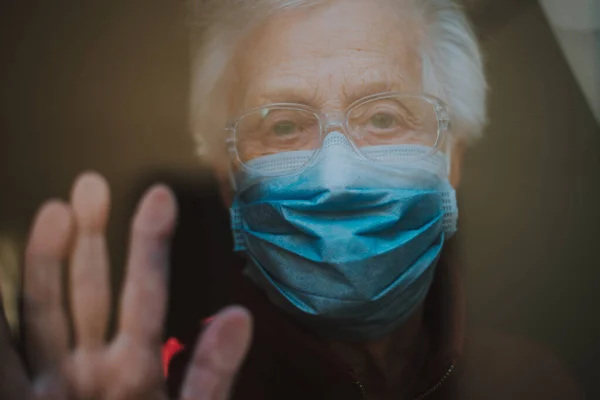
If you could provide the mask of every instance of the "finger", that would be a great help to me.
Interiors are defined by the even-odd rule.
[[[149,190],[142,199],[132,223],[132,227],[129,258],[127,264],[127,271],[122,300],[119,327],[119,334],[127,335],[138,344],[155,346],[159,345],[161,339],[167,296],[168,255],[170,238],[176,222],[176,206],[174,197],[170,190],[163,186],[156,186]]]
[[[109,266],[105,232],[110,206],[110,196],[108,184],[103,177],[95,173],[85,173],[78,178],[73,187],[71,198],[72,205],[75,217],[77,231],[70,265],[71,305],[76,341],[77,345],[86,348],[98,347],[103,343],[108,321],[108,316],[110,304],[109,280]]]
[[[2,298],[0,295],[0,399],[31,399],[31,394],[30,387],[21,361],[17,354],[13,344],[8,324],[5,318],[2,302]]]
[[[61,283],[62,279],[62,263],[67,255],[73,230],[73,219],[70,208],[66,204],[56,201],[51,201],[44,205],[40,210],[34,222],[25,256],[23,306],[23,323],[25,342],[30,367],[34,373],[57,365],[59,361],[67,352],[69,341],[68,323],[63,304]]]
[[[191,362],[182,389],[182,400],[226,400],[229,396],[234,378],[249,347],[251,339],[251,316],[245,309],[238,307],[231,307],[218,314],[202,335]]]

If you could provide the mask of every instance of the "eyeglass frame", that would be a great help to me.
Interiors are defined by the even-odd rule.
[[[324,133],[329,131],[332,126],[339,126],[343,128],[343,132],[347,135],[349,118],[352,111],[358,107],[373,101],[389,98],[396,96],[409,98],[420,98],[433,106],[437,121],[437,135],[436,140],[431,149],[431,151],[421,157],[414,160],[417,161],[428,158],[437,150],[440,140],[442,134],[449,131],[451,127],[450,111],[448,105],[442,100],[435,96],[424,93],[418,94],[389,91],[374,94],[363,97],[354,101],[343,111],[344,117],[343,121],[334,121],[334,125],[330,123],[330,117],[326,113],[307,105],[296,103],[271,103],[255,107],[232,119],[227,123],[224,130],[228,132],[226,139],[227,148],[231,158],[234,155],[241,167],[247,171],[252,170],[241,159],[236,145],[237,141],[237,128],[240,122],[246,117],[266,108],[279,108],[283,109],[303,111],[311,113],[316,117],[319,123],[320,135],[320,146],[314,150],[314,153],[305,165],[309,165],[317,157],[323,147]],[[363,158],[367,159],[351,139],[349,141],[357,153]],[[324,126],[323,121],[328,123]]]

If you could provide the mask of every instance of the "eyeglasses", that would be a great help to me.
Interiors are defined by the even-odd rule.
[[[307,154],[307,163],[320,151],[325,135],[334,130],[342,130],[355,147],[365,158],[377,161],[376,157],[372,157],[373,152],[361,150],[383,145],[416,145],[431,149],[432,154],[439,146],[444,132],[448,131],[450,124],[449,110],[442,100],[430,95],[416,95],[393,92],[387,92],[365,97],[354,102],[340,115],[326,114],[307,106],[289,103],[270,104],[252,109],[228,124],[229,136],[227,140],[229,151],[234,160],[246,168],[252,169],[250,162],[260,157],[284,152],[301,151]],[[428,157],[428,153],[414,152],[414,159]]]

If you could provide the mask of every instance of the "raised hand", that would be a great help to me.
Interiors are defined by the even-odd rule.
[[[78,178],[74,185],[70,204],[51,200],[41,208],[34,222],[25,256],[23,325],[27,360],[33,376],[27,376],[20,359],[11,344],[8,328],[2,314],[0,319],[0,399],[34,400],[39,399],[90,399],[111,400],[166,399],[160,360],[160,344],[166,306],[169,240],[176,222],[176,206],[172,193],[164,186],[153,187],[144,196],[133,219],[125,282],[121,298],[117,333],[109,343],[105,340],[110,307],[109,264],[104,232],[108,218],[110,198],[108,186],[103,178],[96,174],[88,173]],[[197,347],[182,389],[182,400],[222,400],[227,398],[236,372],[247,350],[250,341],[251,323],[249,313],[238,307],[231,307],[218,314],[205,331]],[[62,266],[68,257],[70,261],[68,298],[72,317],[71,326],[63,307]]]

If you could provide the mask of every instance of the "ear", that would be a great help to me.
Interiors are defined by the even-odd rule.
[[[457,189],[461,179],[461,168],[463,163],[464,155],[466,151],[467,145],[465,141],[460,139],[458,139],[452,142],[451,157],[450,174],[449,178],[450,184],[455,188],[453,189]]]

